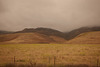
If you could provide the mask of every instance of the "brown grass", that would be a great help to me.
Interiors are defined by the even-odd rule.
[[[56,57],[55,64],[57,65],[61,64],[62,65],[68,65],[66,64],[71,65],[69,64],[73,65],[77,65],[84,64],[88,65],[93,66],[97,64],[97,59],[100,59],[100,45],[98,44],[99,45],[95,44],[94,45],[92,44],[93,45],[85,44],[14,44],[10,45],[10,44],[8,45],[0,45],[0,65],[11,63],[14,63],[14,55],[15,57],[15,63],[18,64],[30,64],[30,60],[33,63],[47,65],[53,65],[54,63],[54,57]],[[99,63],[100,65],[100,62]]]
[[[73,39],[66,42],[66,43],[73,44],[100,44],[100,31],[96,32],[91,32],[83,33],[79,35]]]
[[[4,34],[0,35],[0,44],[36,44],[39,43],[37,44],[47,43],[45,44],[52,43],[63,43],[67,41],[63,38],[56,36],[48,36],[43,34],[35,33],[15,33],[13,34]]]

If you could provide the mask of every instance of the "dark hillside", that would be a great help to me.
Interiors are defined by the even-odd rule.
[[[0,34],[9,34],[14,32],[6,31],[0,30]]]
[[[81,27],[83,28],[76,29],[69,32],[65,33],[65,38],[68,40],[72,39],[82,33],[95,31],[100,31],[100,27]]]
[[[64,38],[65,37],[64,33],[57,30],[52,29],[48,28],[39,28],[33,29],[35,28],[28,28],[24,29],[25,30],[14,32],[17,33],[30,33],[34,32],[42,34],[49,36],[58,36]]]

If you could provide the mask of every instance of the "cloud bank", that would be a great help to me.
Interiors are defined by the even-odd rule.
[[[62,31],[69,31],[73,29],[85,26],[100,26],[100,0],[0,0],[0,30],[9,30],[11,31],[20,30],[24,28],[25,28],[29,27],[27,28],[44,27],[52,28]]]

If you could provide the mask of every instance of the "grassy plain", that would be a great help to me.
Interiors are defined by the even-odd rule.
[[[15,57],[15,63],[18,64],[30,64],[31,62],[34,63],[38,64],[53,65],[55,62],[56,66],[58,64],[63,64],[61,65],[68,64],[86,64],[91,66],[92,65],[96,65],[97,63],[97,59],[100,59],[100,44],[9,44],[3,45],[4,44],[0,45],[0,65],[2,65],[10,63],[14,63],[14,55]],[[54,59],[55,57],[55,61]]]

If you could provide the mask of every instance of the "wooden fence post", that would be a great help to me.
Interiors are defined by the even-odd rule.
[[[97,59],[97,67],[99,67],[99,59]]]
[[[51,58],[49,56],[49,63],[50,65]]]
[[[16,60],[15,55],[14,57],[14,66],[16,62]]]
[[[54,56],[54,67],[56,66],[56,56]]]

